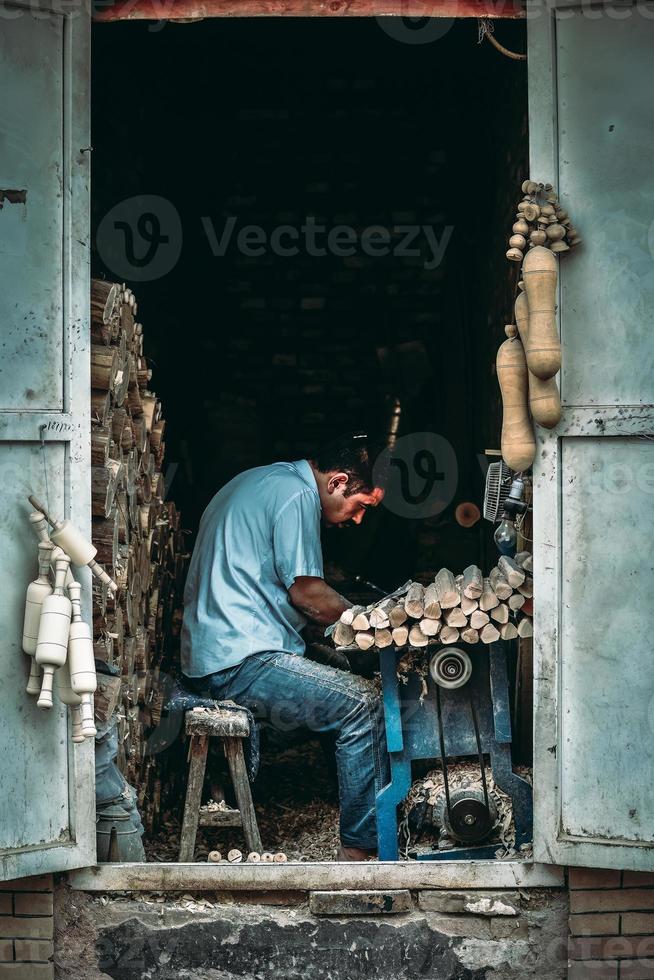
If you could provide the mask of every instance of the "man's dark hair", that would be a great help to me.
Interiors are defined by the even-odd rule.
[[[357,493],[371,493],[376,483],[373,471],[378,452],[377,446],[372,445],[367,434],[354,432],[342,435],[325,446],[318,452],[313,461],[321,473],[344,472],[350,477],[345,492],[345,497]]]

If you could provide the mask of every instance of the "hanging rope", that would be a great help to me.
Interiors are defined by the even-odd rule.
[[[42,423],[39,427],[40,441],[40,446],[41,450],[44,474],[44,479],[46,498],[46,506],[49,512],[50,510],[47,467],[46,452],[46,445],[44,437],[44,431],[47,426],[46,423]]]
[[[491,20],[487,18],[481,18],[478,20],[479,42],[477,43],[481,44],[485,38],[502,54],[511,59],[519,61],[527,61],[527,55],[511,51],[502,45],[494,36],[494,26]]]

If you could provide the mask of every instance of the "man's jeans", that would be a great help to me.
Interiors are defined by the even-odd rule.
[[[281,653],[262,653],[252,655],[239,665],[202,678],[185,678],[185,683],[194,691],[218,700],[230,699],[251,710],[255,718],[282,732],[302,730],[334,734],[340,798],[340,835],[342,845],[370,849],[377,847],[375,796],[390,780],[382,706],[372,682],[361,677],[293,655]]]

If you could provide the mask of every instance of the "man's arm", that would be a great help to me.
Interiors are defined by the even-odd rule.
[[[308,618],[322,625],[330,625],[340,618],[341,613],[346,609],[351,607],[352,603],[331,588],[322,578],[302,576],[295,579],[288,591],[292,604]]]

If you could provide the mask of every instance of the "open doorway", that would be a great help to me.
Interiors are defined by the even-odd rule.
[[[343,593],[363,604],[375,596],[369,582],[388,592],[409,578],[427,583],[442,566],[457,572],[474,563],[487,570],[496,559],[492,525],[480,520],[467,527],[456,516],[460,504],[482,505],[487,449],[498,448],[502,412],[494,360],[514,298],[517,269],[505,259],[507,234],[528,160],[526,68],[478,41],[475,20],[454,21],[434,43],[415,43],[376,20],[263,19],[175,24],[96,24],[93,38],[94,276],[126,280],[137,295],[152,383],[165,409],[168,489],[193,540],[202,512],[213,494],[240,470],[269,462],[305,458],[339,432],[361,430],[384,436],[399,405],[399,434],[434,433],[449,449],[441,506],[428,518],[383,506],[362,527],[325,534],[324,551],[328,579]],[[265,846],[296,859],[328,860],[336,844],[338,791],[328,757],[317,744],[286,745],[271,740],[263,744],[262,769],[253,791]],[[137,195],[155,195],[176,224],[171,256],[158,271],[146,266],[130,280],[103,245],[102,224],[111,210]],[[177,743],[160,755],[163,790],[146,835],[146,851],[152,860],[175,860],[184,787],[184,752]],[[525,649],[510,665],[515,763],[528,766],[531,759],[530,659]],[[198,852],[241,846],[240,830],[200,832]],[[501,27],[508,46],[524,50],[524,25],[506,22]]]

